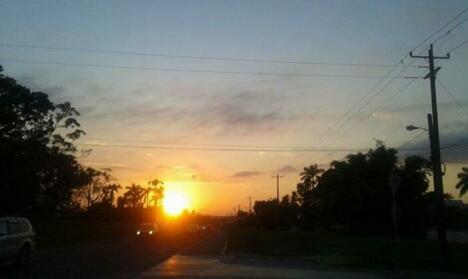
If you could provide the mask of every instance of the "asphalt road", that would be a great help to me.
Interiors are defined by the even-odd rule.
[[[220,256],[224,247],[225,243],[226,237],[225,233],[221,231],[214,231],[214,232],[204,237],[198,241],[178,252],[179,255],[188,256]]]
[[[35,251],[31,265],[28,269],[15,269],[3,264],[0,268],[0,278],[5,279],[13,278],[17,279],[28,278],[108,278],[133,278],[145,270],[154,266],[206,236],[186,235],[185,236],[169,237],[154,241],[149,240],[145,241],[139,241],[133,238],[128,238],[102,242],[51,249],[40,251]]]

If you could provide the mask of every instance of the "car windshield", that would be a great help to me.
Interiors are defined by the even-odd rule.
[[[0,235],[6,235],[8,231],[7,228],[7,222],[5,221],[0,221]]]
[[[156,226],[151,224],[144,224],[146,225],[142,225],[141,228],[143,230],[155,230],[156,228]]]

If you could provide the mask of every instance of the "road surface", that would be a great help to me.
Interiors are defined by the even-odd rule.
[[[250,255],[236,255],[222,254],[225,243],[225,236],[222,232],[218,232],[200,241],[196,244],[180,252],[161,263],[141,273],[136,279],[189,279],[207,278],[212,279],[266,278],[329,279],[382,279],[387,278],[391,279],[416,278],[443,279],[465,278],[457,275],[447,274],[423,274],[415,272],[410,273],[396,272],[351,271],[343,270],[319,270],[316,266],[312,266],[303,260],[291,258],[272,258]]]
[[[291,278],[344,279],[423,278],[466,278],[453,275],[441,274],[399,273],[360,271],[361,272],[347,271],[319,270],[299,260],[279,258],[268,258],[251,255],[227,255],[222,253],[226,242],[226,238],[223,232],[218,231],[204,236],[181,237],[155,242],[144,242],[133,239],[126,239],[83,245],[66,247],[38,252],[29,271],[0,268],[0,279],[47,278],[59,278],[63,279],[74,278],[132,278],[141,279],[170,278],[177,279],[200,278],[221,279],[238,278]]]
[[[0,279],[10,279],[37,278],[41,279],[58,278],[64,279],[73,278],[79,279],[84,278],[117,278],[122,279],[133,278],[143,271],[165,260],[178,251],[188,246],[193,243],[202,236],[181,236],[155,241],[139,241],[132,237],[116,240],[58,248],[35,252],[31,266],[28,270],[15,269],[3,263],[0,268]]]

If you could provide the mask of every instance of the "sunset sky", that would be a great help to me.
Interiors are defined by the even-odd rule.
[[[355,66],[257,62],[199,59],[193,56],[349,64],[394,65],[417,44],[436,31],[467,6],[467,0],[433,1],[94,1],[5,1],[0,1],[0,62],[6,73],[32,89],[48,93],[54,102],[70,101],[81,114],[79,120],[87,134],[79,142],[80,148],[93,150],[90,156],[82,159],[84,164],[97,168],[109,167],[121,184],[142,183],[155,178],[165,181],[167,191],[184,193],[192,209],[207,214],[230,214],[238,204],[247,211],[249,194],[255,199],[272,198],[276,193],[276,182],[271,176],[279,171],[284,177],[281,182],[281,195],[293,191],[299,179],[298,173],[306,165],[316,163],[326,169],[331,160],[342,159],[349,151],[304,152],[291,149],[367,149],[375,146],[375,139],[382,140],[387,146],[408,148],[427,147],[427,135],[404,130],[406,125],[427,126],[426,113],[430,112],[429,81],[419,78],[402,90],[412,79],[398,78],[382,88],[391,79],[385,79],[372,94],[383,88],[375,98],[358,103],[392,67],[359,67]],[[468,43],[451,53],[451,59],[437,62],[442,68],[437,77],[457,99],[458,103],[438,84],[440,129],[442,145],[468,140]],[[446,191],[455,194],[456,174],[468,159],[467,146],[442,152],[442,158],[447,161],[448,169],[444,178]],[[434,43],[435,53],[442,55],[468,38],[468,21]],[[183,58],[22,47],[18,45],[149,53],[190,57]],[[426,69],[398,67],[390,76],[424,76]],[[355,103],[361,104],[339,125],[333,126]],[[425,61],[406,58],[403,64],[425,65]],[[134,67],[130,69],[91,66],[95,64]],[[259,73],[292,73],[297,75],[268,75],[248,74]],[[61,65],[41,64],[37,62],[66,63]],[[428,150],[415,153],[426,155]]]

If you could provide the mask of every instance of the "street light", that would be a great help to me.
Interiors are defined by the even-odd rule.
[[[427,114],[428,124],[428,129],[411,125],[407,126],[406,128],[409,132],[417,129],[421,129],[426,131],[429,135],[431,155],[431,161],[434,183],[434,192],[436,197],[437,219],[437,226],[439,247],[440,247],[441,260],[445,261],[447,254],[447,240],[445,220],[445,213],[444,195],[442,177],[444,174],[441,169],[442,163],[440,157],[440,148],[438,143],[436,144],[434,143],[434,139],[438,139],[438,134],[436,134],[436,138],[434,138],[434,134],[433,119],[431,114]]]
[[[420,127],[412,125],[408,125],[407,127],[406,125],[406,130],[411,131],[419,129],[424,130],[429,133],[429,130],[423,127]]]

